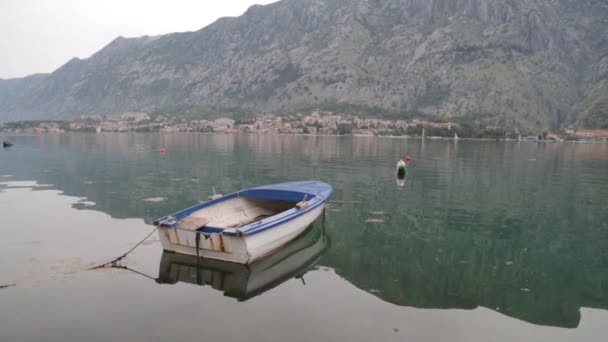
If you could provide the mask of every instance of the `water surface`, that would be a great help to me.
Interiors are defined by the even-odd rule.
[[[0,339],[27,341],[63,341],[127,339],[131,341],[208,339],[231,340],[348,340],[485,341],[490,340],[599,341],[608,335],[608,209],[608,145],[599,145],[385,139],[381,138],[200,135],[77,134],[14,136],[15,146],[0,152],[0,207],[5,223],[0,228],[0,284],[17,284],[0,290]],[[190,260],[167,260],[155,235],[121,264],[144,275],[125,270],[83,271],[119,255],[151,231],[150,221],[204,199],[214,190],[225,193],[260,184],[316,178],[334,185],[334,196],[323,228],[318,221],[313,229],[323,231],[324,241],[311,232],[274,261],[254,272],[214,265],[198,266]],[[407,154],[414,158],[404,186],[399,186],[394,176],[395,162]],[[234,295],[242,284],[251,286],[265,282],[267,276],[281,275],[250,297]]]

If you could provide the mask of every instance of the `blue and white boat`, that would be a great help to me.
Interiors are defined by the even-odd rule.
[[[249,264],[273,253],[305,231],[307,227],[321,215],[332,192],[332,187],[328,184],[316,181],[304,181],[269,185],[240,191],[208,201],[159,219],[154,222],[158,229],[161,242],[165,251],[243,264]]]

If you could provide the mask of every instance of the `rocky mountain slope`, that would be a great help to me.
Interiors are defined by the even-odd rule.
[[[267,6],[253,6],[239,18],[224,18],[198,31],[132,39],[118,38],[88,59],[73,59],[51,74],[0,82],[0,120],[35,118],[68,118],[84,114],[135,111],[201,116],[228,113],[243,115],[269,112],[282,113],[315,108],[340,109],[372,115],[411,116],[418,115],[532,130],[571,126],[608,128],[608,0],[284,0]]]

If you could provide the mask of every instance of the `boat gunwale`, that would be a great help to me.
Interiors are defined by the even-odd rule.
[[[297,185],[301,185],[308,182],[303,182],[285,183],[281,184],[242,190],[210,201],[204,202],[194,206],[161,218],[154,221],[154,225],[162,228],[175,229],[191,232],[193,231],[177,227],[178,221],[188,216],[197,211],[237,197],[252,198],[263,198],[255,196],[246,196],[253,193],[257,194],[266,192],[272,194],[279,194],[294,193],[301,194],[304,201],[310,196],[308,200],[309,205],[304,208],[292,208],[255,222],[243,226],[239,228],[226,228],[206,226],[202,230],[196,230],[204,235],[216,233],[228,236],[250,235],[254,235],[288,222],[296,218],[304,215],[324,204],[327,200],[333,191],[332,187],[328,184],[321,182],[314,181],[308,183],[315,183],[323,186],[323,190],[316,193],[312,193],[295,190],[290,190],[285,187],[291,185],[297,188]],[[163,224],[163,222],[171,219],[171,223]],[[276,188],[276,186],[281,186],[284,188]],[[321,196],[326,193],[326,197]],[[274,198],[276,201],[281,199]]]

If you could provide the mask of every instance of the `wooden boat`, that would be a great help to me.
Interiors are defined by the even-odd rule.
[[[332,192],[332,187],[325,183],[314,181],[285,183],[270,185],[244,190],[208,201],[159,219],[154,222],[158,229],[161,242],[165,251],[243,264],[249,264],[276,251],[299,235],[322,214],[326,203]]]
[[[157,283],[173,285],[179,283],[185,283],[202,286],[210,286],[217,290],[222,291],[226,296],[235,298],[239,301],[245,301],[261,294],[275,287],[292,278],[302,278],[317,262],[325,249],[328,243],[321,225],[315,224],[279,251],[250,265],[245,265],[210,259],[205,259],[182,254],[164,252],[160,263]]]

